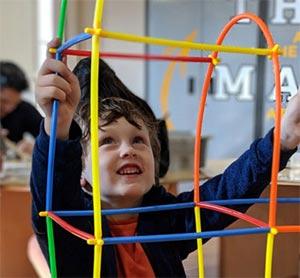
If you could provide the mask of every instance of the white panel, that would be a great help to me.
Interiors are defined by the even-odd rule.
[[[36,0],[0,0],[0,60],[9,60],[19,65],[25,72],[31,82],[31,90],[33,89],[33,85],[36,73],[36,62],[37,58],[36,53],[37,46],[35,41],[36,27]],[[33,100],[33,94],[27,94],[26,97]]]
[[[104,4],[102,25],[104,29],[111,31],[129,33],[140,35],[144,35],[145,29],[145,0],[106,0]],[[109,63],[123,82],[134,92],[138,95],[143,97],[145,95],[144,82],[144,61],[139,61],[115,59],[107,59],[106,61]],[[91,27],[93,23],[95,1],[78,0],[74,0],[69,2],[68,14],[66,32],[66,38],[70,38],[75,35],[84,31],[84,27]],[[123,42],[115,40],[105,39],[101,39],[101,49],[107,51],[125,53],[144,53],[145,49],[144,45],[135,43]],[[80,49],[84,49],[86,50],[91,48],[91,43],[89,41],[76,46]],[[72,59],[71,63],[73,66],[78,59]]]
[[[138,35],[144,35],[145,29],[145,0],[110,0],[112,1],[105,1],[103,21],[103,27],[108,30],[127,33],[130,33]],[[109,63],[115,70],[120,77],[130,89],[138,95],[143,97],[145,95],[144,78],[144,61],[118,60],[108,60]],[[124,53],[136,53],[140,54],[145,52],[145,48],[143,44],[117,41],[105,39],[103,42],[103,49],[107,51],[121,52]]]

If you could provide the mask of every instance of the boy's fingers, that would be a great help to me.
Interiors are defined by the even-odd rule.
[[[65,101],[66,97],[66,96],[65,92],[56,87],[52,86],[48,86],[50,87],[44,87],[43,90],[43,94],[37,96],[38,100],[41,105],[46,104],[53,100],[54,99],[58,100],[62,102]]]
[[[68,82],[72,84],[77,80],[75,76],[74,75],[63,62],[52,59],[47,59],[43,64],[40,70],[39,74],[40,78],[43,76],[44,76],[51,74],[56,73],[58,74]]]
[[[47,74],[49,75],[41,76],[38,81],[38,86],[41,87],[56,87],[63,91],[67,94],[70,94],[72,90],[70,83],[60,76],[56,74]]]
[[[59,38],[55,38],[51,40],[47,45],[47,53],[46,53],[48,58],[54,58],[55,56],[55,54],[49,52],[49,49],[52,48],[57,48],[59,47],[61,43]]]

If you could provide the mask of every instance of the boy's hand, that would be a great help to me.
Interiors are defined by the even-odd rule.
[[[58,114],[57,133],[57,138],[63,140],[68,138],[70,126],[75,112],[80,99],[80,89],[78,79],[68,68],[63,62],[55,60],[51,58],[47,58],[43,64],[38,74],[36,89],[36,98],[39,105],[40,105],[46,116],[45,121],[45,130],[48,135],[50,134],[50,127],[52,108],[52,104],[55,99],[60,102]],[[53,47],[57,47],[59,43],[57,39],[52,41],[48,44],[48,48]]]
[[[291,150],[297,147],[300,143],[300,89],[295,96],[291,99],[289,103],[285,114],[282,121],[281,136],[281,149],[284,150]]]

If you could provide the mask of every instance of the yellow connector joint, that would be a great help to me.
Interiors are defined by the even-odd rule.
[[[100,28],[94,29],[96,28],[90,28],[88,27],[84,29],[84,32],[89,34],[91,35],[95,35],[100,36],[101,34],[102,29]]]
[[[48,49],[49,53],[54,54],[56,54],[57,50],[56,48],[50,48]]]
[[[92,238],[90,239],[88,239],[87,242],[88,245],[101,245],[101,247],[104,243],[105,242],[101,239],[95,240],[97,239]]]
[[[271,227],[270,232],[272,235],[277,235],[278,233],[278,229],[276,228],[272,228]]]
[[[208,57],[212,59],[212,63],[214,66],[218,65],[221,61],[221,59],[219,58],[215,58],[211,55],[208,55]]]
[[[48,216],[48,212],[46,211],[41,211],[40,213],[39,211],[39,216],[42,217],[47,217]]]
[[[283,52],[279,45],[280,44],[275,44],[272,48],[271,50],[272,54],[276,54],[281,55],[283,54]],[[268,55],[268,59],[272,59],[272,55]]]

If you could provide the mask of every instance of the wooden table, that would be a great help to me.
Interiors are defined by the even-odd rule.
[[[33,268],[27,257],[27,245],[29,237],[33,234],[31,226],[31,198],[28,186],[28,184],[10,183],[6,184],[1,182],[0,189],[0,236],[0,277],[37,277]]]

